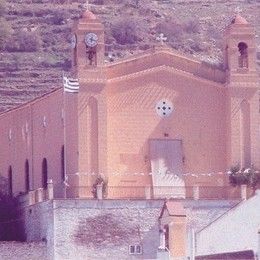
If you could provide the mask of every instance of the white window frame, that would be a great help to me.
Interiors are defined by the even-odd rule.
[[[142,251],[142,246],[139,244],[135,244],[137,245],[129,245],[129,254],[132,255],[141,255],[143,250]],[[131,248],[133,247],[134,248],[134,252],[131,252]],[[140,249],[139,253],[137,249],[139,247]]]

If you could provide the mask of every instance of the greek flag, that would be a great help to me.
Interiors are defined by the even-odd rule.
[[[64,92],[74,93],[78,93],[79,91],[79,83],[78,79],[75,79],[69,78],[65,76],[63,76],[63,80]]]

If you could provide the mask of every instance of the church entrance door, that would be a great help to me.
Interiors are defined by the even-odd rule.
[[[185,192],[183,176],[183,162],[182,141],[173,139],[171,140],[165,140],[155,139],[150,141],[150,150],[151,166],[153,183],[154,197],[176,197],[180,198],[185,197]]]

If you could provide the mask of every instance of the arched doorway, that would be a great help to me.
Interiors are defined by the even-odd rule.
[[[48,174],[48,169],[47,160],[45,157],[42,162],[42,186],[43,188],[47,188]]]
[[[13,181],[12,170],[12,166],[9,166],[8,171],[8,193],[11,197],[13,194]]]
[[[25,165],[25,189],[27,193],[30,189],[30,183],[29,168],[29,164],[28,160],[26,160]]]

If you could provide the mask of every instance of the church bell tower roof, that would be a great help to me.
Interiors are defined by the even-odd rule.
[[[87,10],[83,13],[82,18],[83,18],[87,20],[97,20],[97,18],[91,11]]]
[[[247,25],[248,23],[246,19],[239,14],[238,13],[232,21],[232,24]]]

